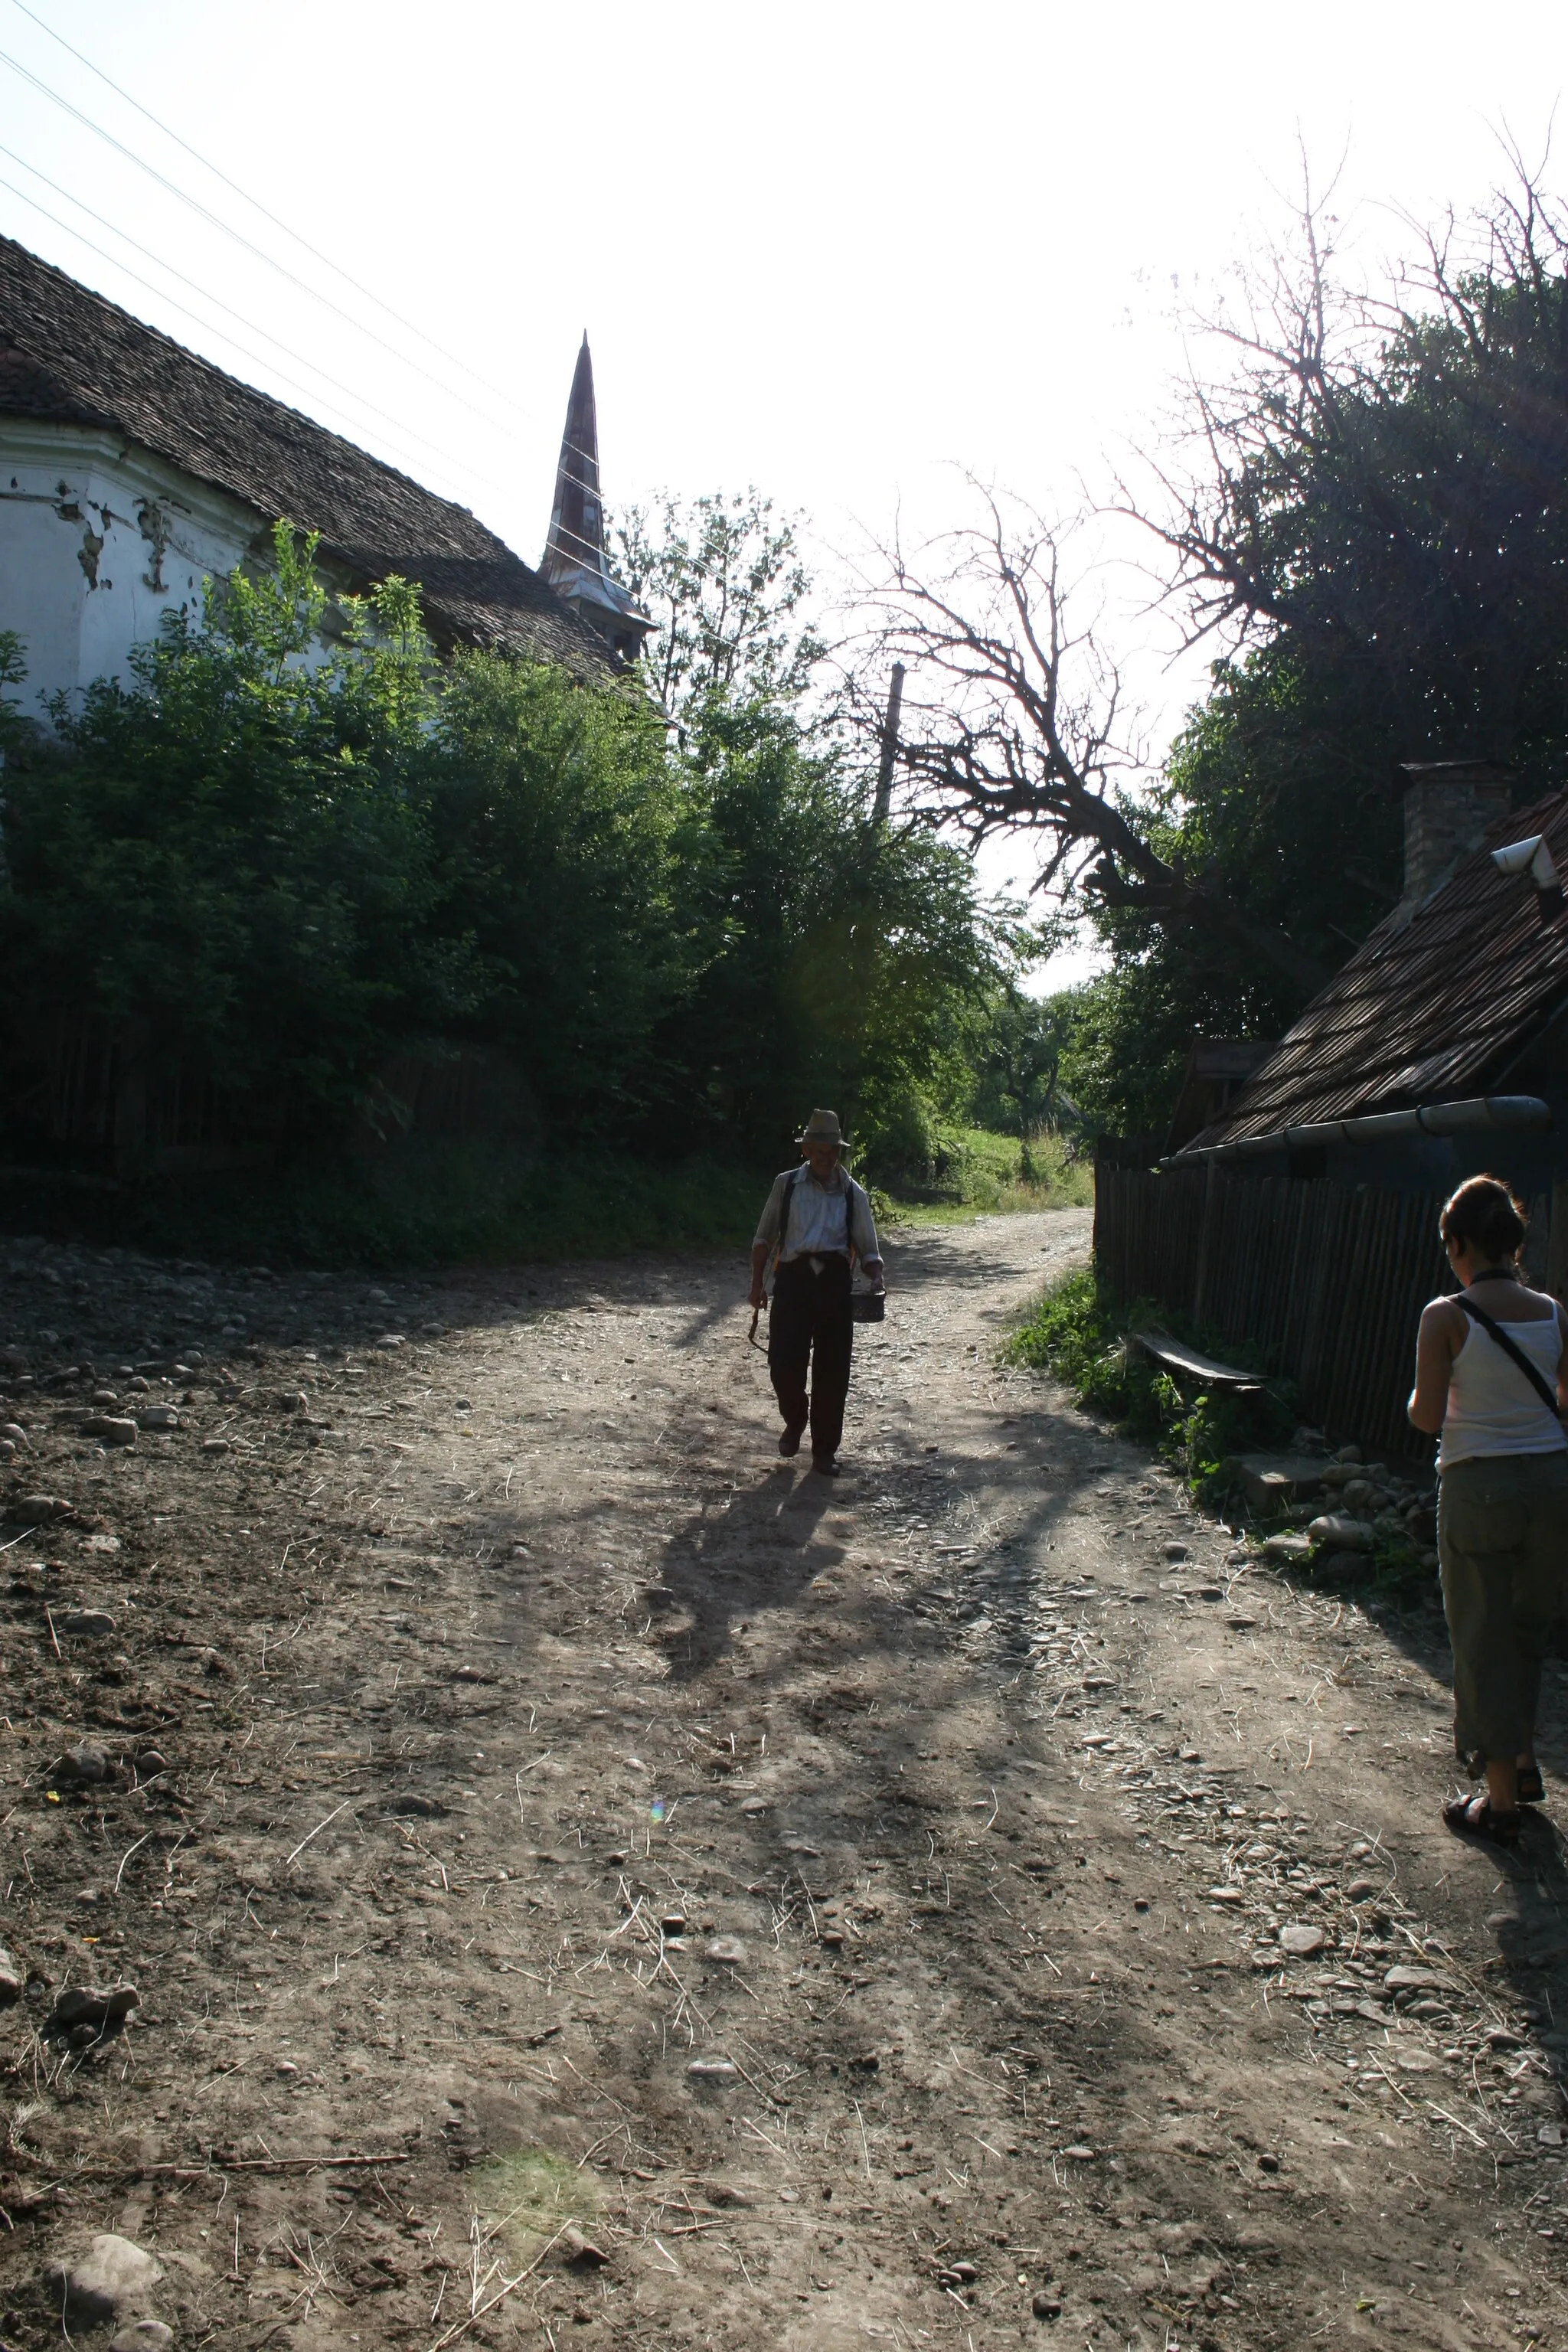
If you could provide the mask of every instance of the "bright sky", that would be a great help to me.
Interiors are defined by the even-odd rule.
[[[822,549],[844,549],[903,509],[931,525],[959,514],[961,466],[1056,509],[1101,489],[1131,445],[1156,446],[1184,353],[1178,315],[1283,224],[1302,142],[1323,177],[1345,157],[1337,205],[1368,268],[1411,244],[1404,221],[1479,203],[1502,173],[1501,128],[1537,160],[1568,69],[1568,17],[1560,5],[1515,0],[1503,37],[1455,0],[1328,0],[1307,13],[1201,0],[1164,6],[793,0],[790,8],[600,0],[592,8],[516,0],[0,0],[0,226],[194,348],[464,501],[531,562],[542,546],[571,365],[584,326],[595,349],[605,487],[609,502],[752,483],[811,516]],[[1169,624],[1123,620],[1124,651],[1162,741],[1202,677],[1191,661],[1168,669]],[[52,30],[327,258],[318,260],[66,52]],[[147,177],[104,131],[350,316],[340,317]],[[393,309],[405,326],[332,273],[330,261]],[[68,113],[12,68],[20,65],[78,110]]]

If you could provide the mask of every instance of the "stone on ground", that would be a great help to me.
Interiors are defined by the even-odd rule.
[[[86,2253],[70,2262],[53,2262],[46,2267],[45,2279],[52,2295],[62,2304],[64,2319],[87,2326],[103,2326],[133,2313],[147,2301],[164,2272],[156,2259],[125,2237],[105,2233],[94,2237]]]

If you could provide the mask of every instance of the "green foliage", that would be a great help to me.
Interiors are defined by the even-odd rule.
[[[679,1051],[695,1087],[688,1116],[719,1124],[748,1146],[776,1152],[814,1102],[838,1108],[863,1154],[911,1093],[945,1076],[959,1009],[977,1004],[997,981],[1006,945],[982,913],[969,861],[923,829],[877,828],[868,821],[863,793],[837,753],[816,748],[794,715],[761,702],[711,702],[692,751],[702,823],[686,874],[692,923],[705,940],[705,973],[679,1020]]]
[[[1396,750],[1387,715],[1338,691],[1285,638],[1237,662],[1216,664],[1210,696],[1176,739],[1143,821],[1160,853],[1215,879],[1252,919],[1281,929],[1327,972],[1336,967],[1398,897],[1401,827],[1399,803],[1389,787]],[[1194,1037],[1279,1037],[1300,1012],[1306,992],[1276,966],[1244,953],[1210,929],[1158,925],[1126,909],[1106,911],[1097,926],[1115,958],[1110,971],[1079,991],[1061,1081],[1100,1132],[1161,1132],[1168,1124],[1186,1053]]]
[[[1152,1323],[1203,1348],[1206,1336],[1183,1328],[1184,1321],[1148,1300],[1119,1302],[1107,1296],[1092,1270],[1085,1270],[1054,1284],[1013,1333],[1005,1350],[1011,1360],[1050,1372],[1067,1386],[1083,1408],[1115,1423],[1125,1434],[1155,1447],[1203,1494],[1217,1489],[1221,1463],[1237,1453],[1284,1444],[1294,1427],[1293,1398],[1287,1383],[1276,1381],[1251,1395],[1200,1390],[1191,1396],[1142,1350],[1127,1345],[1127,1333]]]
[[[1405,758],[1480,756],[1561,761],[1568,673],[1568,246],[1564,206],[1526,184],[1432,246],[1426,270],[1376,304],[1333,282],[1321,245],[1302,250],[1275,349],[1257,347],[1209,410],[1223,408],[1205,571],[1231,605],[1292,646],[1303,675],[1320,672],[1337,699],[1378,713]]]
[[[1063,1081],[1092,1132],[1128,1135],[1164,1131],[1194,1025],[1191,996],[1179,983],[1188,976],[1178,950],[1155,950],[1142,960],[1126,959],[1067,995],[1062,1009],[1071,1026],[1062,1062]],[[1222,1029],[1229,1034],[1229,1006]]]
[[[1328,974],[1390,909],[1401,887],[1397,761],[1470,756],[1516,760],[1522,800],[1568,782],[1568,257],[1561,210],[1526,188],[1475,226],[1472,266],[1449,268],[1464,234],[1432,256],[1423,300],[1406,286],[1379,308],[1332,284],[1319,247],[1293,281],[1281,265],[1277,348],[1250,341],[1237,371],[1198,394],[1203,436],[1216,469],[1172,534],[1201,612],[1246,632],[1173,747],[1162,787],[1136,814],[1157,848],[1259,922],[1282,930]],[[1312,992],[1211,930],[1110,908],[1095,919],[1114,969],[1081,993],[1062,1081],[1104,1129],[1159,1133],[1168,1123],[1181,1066],[1193,1036],[1279,1037]]]
[[[1284,638],[1239,660],[1215,665],[1210,695],[1177,737],[1142,820],[1161,853],[1212,877],[1253,919],[1277,927],[1331,971],[1393,905],[1399,888],[1401,812],[1390,784],[1397,751],[1387,714],[1338,690]],[[1194,1037],[1279,1037],[1300,1012],[1307,991],[1274,965],[1242,952],[1210,929],[1157,925],[1130,909],[1106,910],[1096,925],[1113,954],[1112,969],[1076,992],[1060,1080],[1098,1131],[1159,1134],[1168,1124],[1187,1049]]]
[[[71,1186],[51,1172],[0,1170],[0,1229],[80,1238],[214,1260],[257,1260],[274,1266],[426,1265],[453,1260],[512,1264],[620,1256],[658,1250],[731,1251],[742,1265],[769,1174],[702,1154],[660,1162],[618,1151],[532,1155],[502,1143],[416,1138],[374,1153],[318,1144],[264,1171],[232,1171],[119,1188]]]
[[[1025,1207],[1035,1209],[1089,1205],[1093,1196],[1092,1167],[1075,1158],[1064,1139],[1048,1133],[1025,1144],[1016,1136],[963,1124],[931,1113],[877,1138],[878,1152],[869,1159],[906,1213],[925,1213],[923,1221],[940,1221],[952,1212],[985,1213]]]
[[[0,630],[0,761],[23,745],[32,732],[16,702],[4,689],[22,685],[26,676],[22,637],[15,631]]]
[[[58,699],[50,715],[71,761],[22,768],[8,780],[2,819],[9,887],[0,906],[0,971],[16,1002],[82,1003],[147,1024],[165,1052],[234,1074],[235,1090],[291,1117],[348,1101],[392,1036],[458,1015],[472,1003],[477,973],[466,945],[432,933],[438,885],[422,805],[431,695],[423,641],[411,623],[409,591],[395,580],[352,616],[352,648],[319,668],[300,659],[320,621],[321,598],[310,567],[315,545],[279,528],[275,573],[231,581],[205,632],[172,616],[160,641],[132,655],[135,686],[92,685],[79,711]]]
[[[324,609],[311,541],[279,527],[272,571],[211,589],[207,627],[172,621],[159,642],[132,655],[133,686],[93,685],[79,712],[58,703],[52,715],[70,763],[47,762],[14,775],[2,816],[10,889],[0,904],[0,971],[34,1004],[82,1003],[143,1026],[163,1061],[217,1077],[241,1121],[304,1137],[356,1109],[382,1117],[378,1071],[389,1053],[431,1035],[470,1036],[510,1051],[546,1114],[572,1117],[578,1133],[607,1133],[656,1092],[651,1033],[695,984],[697,955],[674,888],[691,803],[655,715],[640,698],[492,656],[469,655],[437,671],[422,631],[416,592],[394,578],[349,613],[349,642],[328,660],[310,659]]]
[[[578,1136],[624,1132],[628,1119],[661,1097],[666,1081],[655,1034],[675,1008],[685,1006],[711,953],[691,909],[686,867],[703,865],[700,811],[667,749],[658,714],[639,697],[574,684],[562,671],[484,655],[458,657],[444,681],[431,762],[427,821],[441,891],[441,929],[479,957],[486,978],[466,1027],[513,1055],[547,1113],[571,1120]]]
[[[53,708],[61,752],[15,765],[0,809],[0,983],[15,1013],[11,1053],[64,1007],[118,1023],[153,1079],[211,1090],[220,1136],[253,1139],[274,1155],[267,1181],[211,1186],[212,1216],[286,1255],[430,1254],[438,1230],[450,1248],[614,1246],[603,1216],[579,1215],[558,1160],[527,1160],[564,1136],[602,1171],[637,1151],[652,1192],[626,1204],[625,1231],[718,1236],[713,1203],[690,1219],[658,1171],[669,1150],[708,1150],[749,1171],[776,1168],[813,1103],[832,1104],[865,1141],[928,1103],[962,1118],[966,1044],[1016,956],[1015,931],[981,908],[969,861],[924,828],[874,825],[861,780],[756,681],[797,677],[759,625],[708,677],[680,744],[644,695],[489,654],[433,660],[413,588],[394,579],[348,614],[347,637],[325,656],[314,542],[279,527],[270,569],[209,589],[205,625],[175,621],[132,657],[130,686],[99,682],[77,709]],[[505,1076],[516,1132],[499,1161],[454,1143],[422,1160],[419,1185],[398,1189],[418,1157],[416,1133],[381,1163],[343,1159],[372,1130],[395,1139],[407,1115],[399,1067],[434,1065],[460,1045]],[[0,685],[19,677],[18,649],[0,646]],[[161,1220],[163,1208],[144,1201],[123,1215]]]
[[[691,719],[711,699],[793,705],[803,694],[825,646],[801,616],[812,586],[795,540],[798,517],[774,520],[772,501],[752,488],[744,493],[709,493],[685,503],[665,495],[656,516],[636,506],[627,509],[615,531],[619,574],[656,625],[644,661],[644,671],[667,713]]]
[[[1073,1156],[1063,1138],[1047,1133],[1025,1145],[1016,1136],[932,1120],[920,1131],[920,1145],[927,1157],[914,1158],[915,1136],[878,1137],[879,1154],[896,1139],[909,1157],[894,1160],[876,1155],[867,1164],[880,1171],[897,1221],[910,1224],[971,1222],[976,1214],[1089,1205],[1093,1196],[1092,1167]]]
[[[994,992],[977,1022],[968,1057],[974,1076],[970,1109],[977,1123],[1020,1138],[1026,1173],[1029,1156],[1029,1139],[1048,1129],[1076,1129],[1079,1122],[1079,1105],[1064,1086],[1063,1059],[1075,1034],[1074,1000],[1065,994],[1043,1000],[1026,996],[1013,984]]]
[[[579,1137],[618,1130],[661,1091],[653,1032],[692,992],[706,951],[676,887],[700,809],[643,698],[487,654],[437,669],[422,630],[416,592],[394,578],[350,613],[349,642],[327,660],[311,659],[325,602],[312,565],[316,543],[279,526],[272,571],[211,589],[205,629],[176,620],[132,658],[133,686],[93,685],[78,712],[58,702],[51,715],[70,759],[16,774],[2,815],[11,890],[0,903],[0,971],[35,1004],[81,1003],[143,1025],[163,1060],[217,1076],[239,1116],[304,1137],[357,1109],[382,1118],[378,1071],[390,1053],[431,1036],[471,1037],[510,1053],[546,1116],[570,1118]]]
[[[1067,1276],[1050,1286],[1009,1339],[1005,1350],[1008,1360],[1055,1374],[1086,1410],[1115,1418],[1124,1418],[1130,1408],[1129,1371],[1123,1342],[1124,1322],[1110,1313],[1091,1269]]]

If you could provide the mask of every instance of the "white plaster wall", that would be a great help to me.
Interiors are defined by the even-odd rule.
[[[20,635],[28,675],[18,699],[28,715],[43,719],[43,697],[60,690],[74,694],[99,676],[129,679],[128,656],[133,645],[155,639],[163,613],[179,607],[199,615],[203,576],[226,577],[246,555],[266,547],[267,519],[144,452],[99,431],[0,415],[0,626]]]

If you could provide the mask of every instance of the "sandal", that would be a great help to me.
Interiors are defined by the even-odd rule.
[[[1511,1847],[1519,1843],[1521,1819],[1517,1810],[1504,1811],[1494,1809],[1489,1794],[1473,1795],[1461,1792],[1445,1801],[1441,1813],[1446,1825],[1457,1833],[1473,1835],[1501,1846]]]
[[[1545,1803],[1545,1791],[1543,1780],[1538,1763],[1532,1763],[1518,1767],[1517,1782],[1517,1795],[1519,1803],[1536,1805]]]

